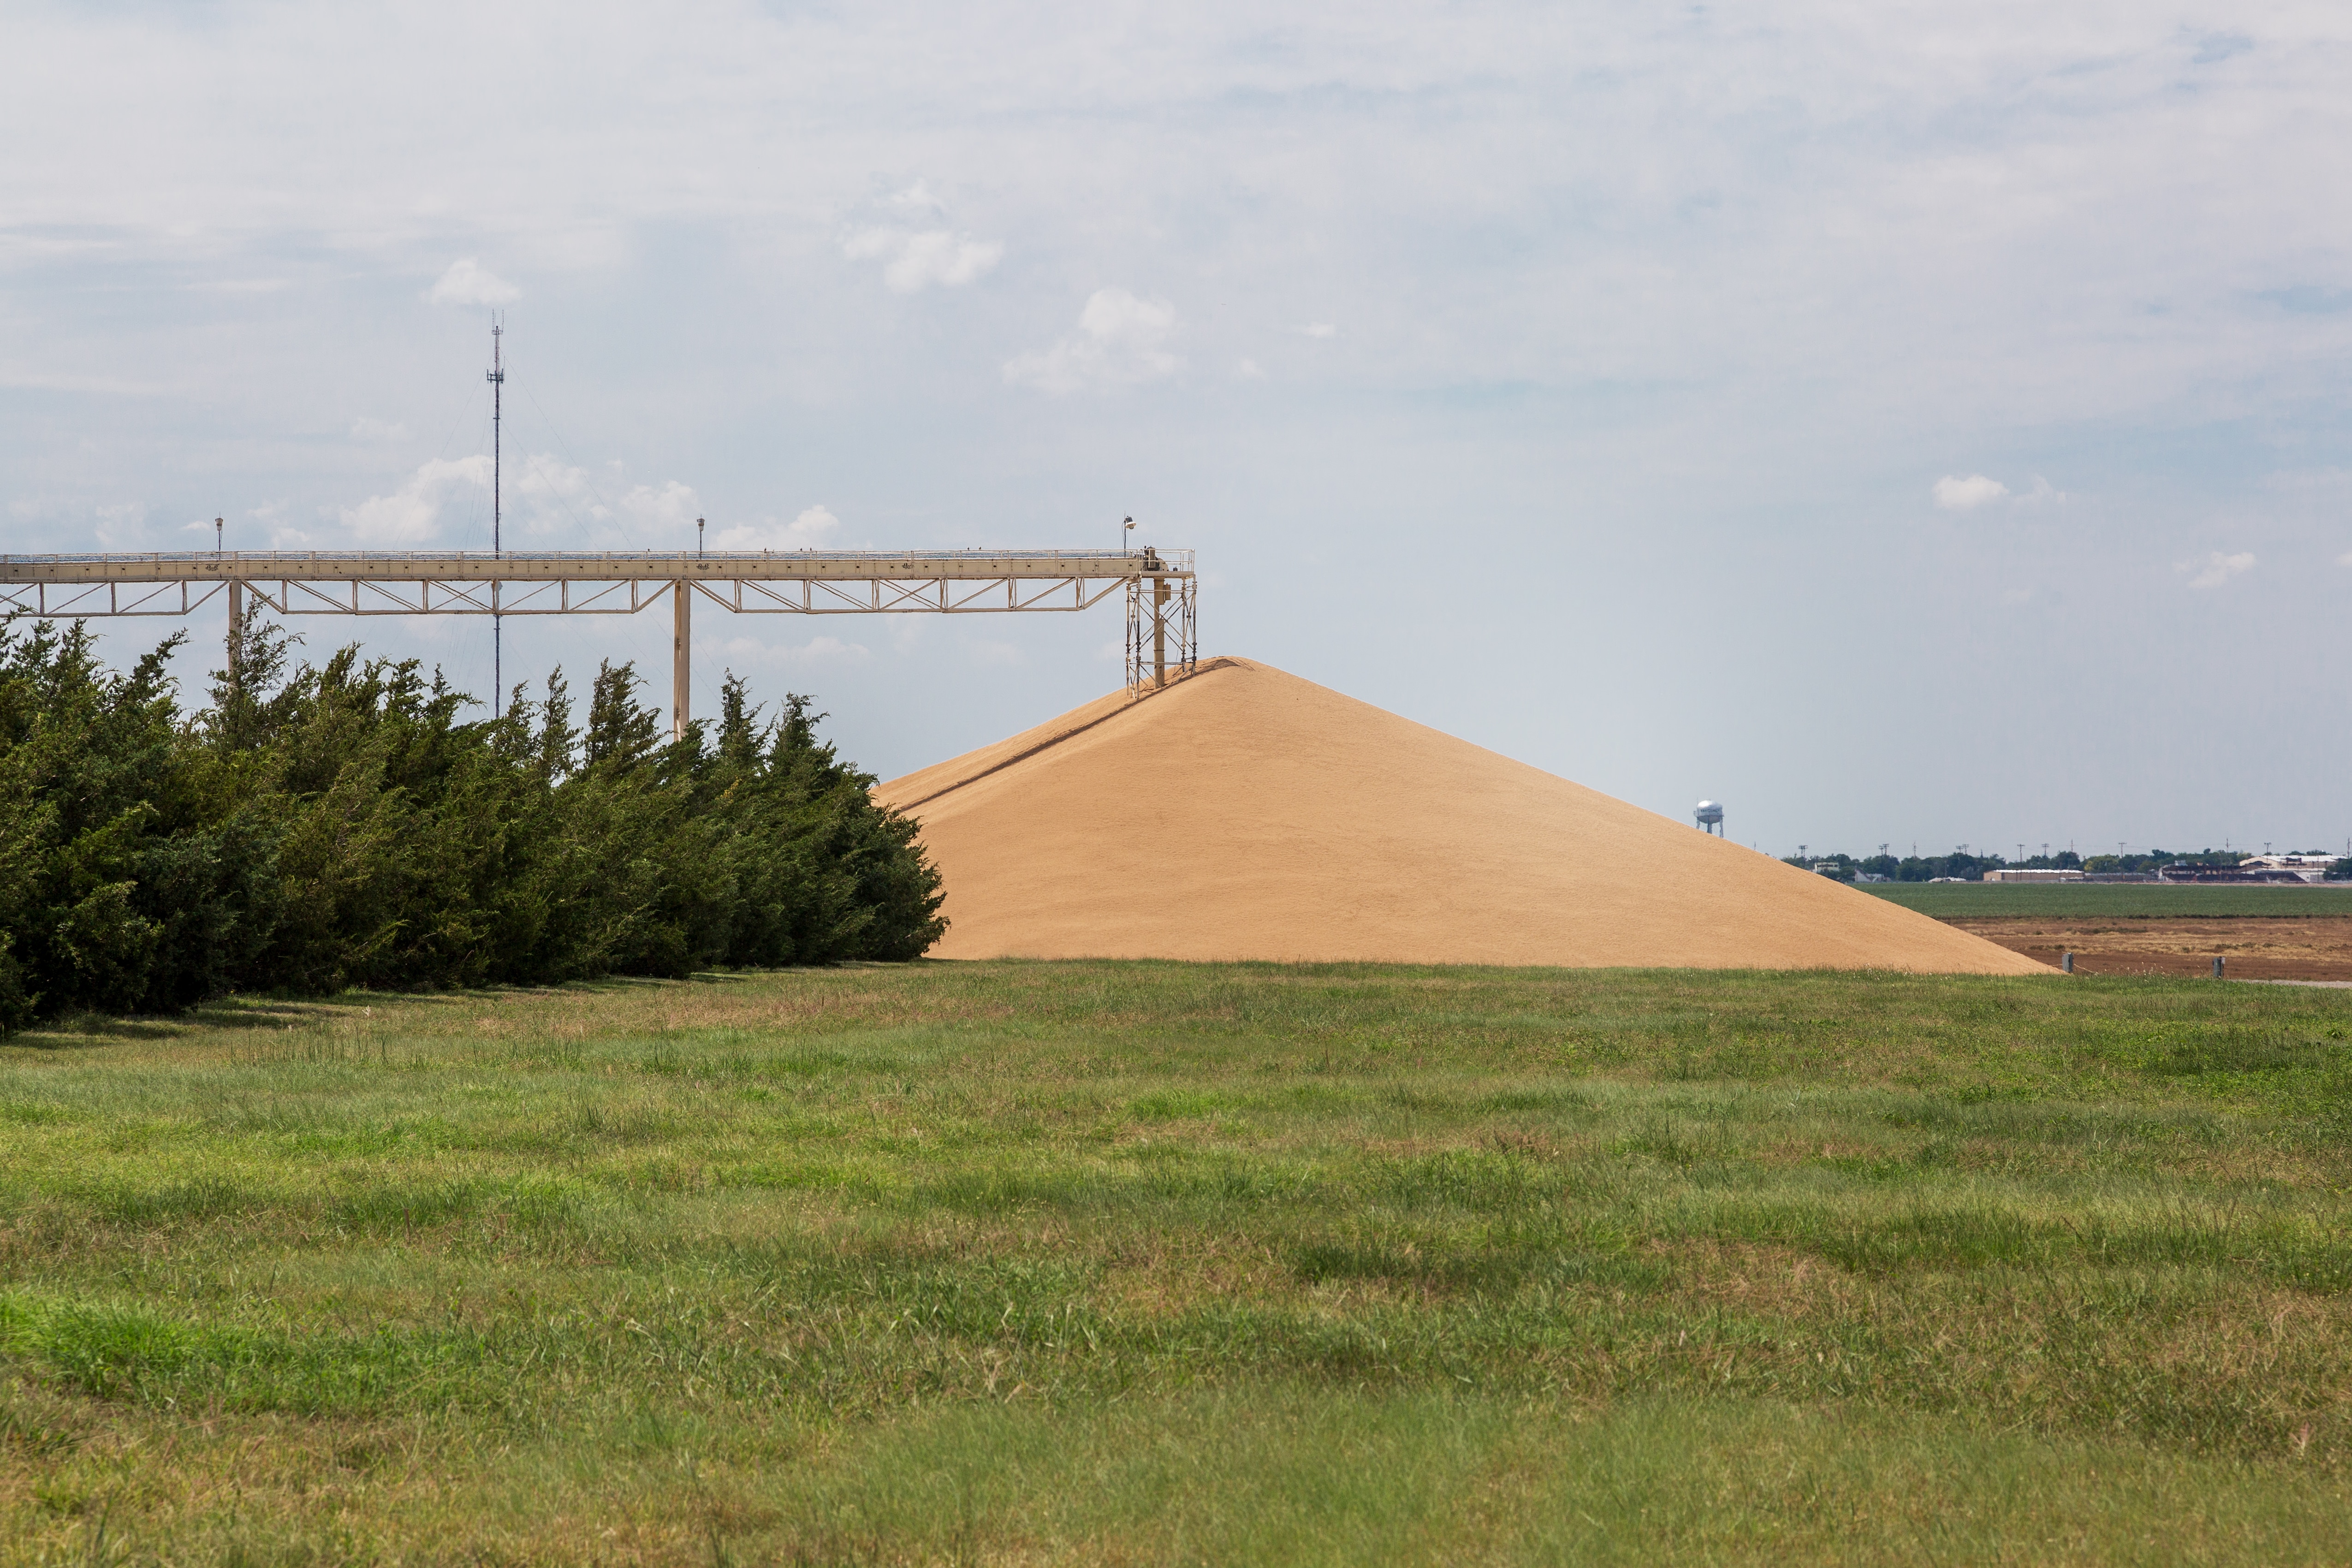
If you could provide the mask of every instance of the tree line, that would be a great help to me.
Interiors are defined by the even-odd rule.
[[[1947,855],[1897,857],[1885,853],[1865,858],[1839,853],[1784,857],[1786,863],[1810,869],[1825,865],[1834,866],[1837,879],[1850,881],[1865,873],[1900,882],[1921,882],[1940,879],[1979,880],[1988,870],[2012,868],[2080,869],[2089,873],[2150,873],[2178,864],[2222,868],[2234,867],[2248,856],[2245,850],[2168,851],[2158,848],[2141,853],[2082,856],[2072,850],[2014,858],[1995,854],[1973,855],[1963,847]],[[2327,879],[2352,879],[2352,858],[2339,858],[2326,873]],[[2318,850],[2307,852],[2324,856],[2333,851]]]
[[[679,976],[696,968],[913,959],[944,932],[940,877],[917,843],[915,824],[871,802],[872,779],[820,741],[809,699],[793,694],[767,720],[730,674],[718,720],[671,740],[628,663],[599,668],[581,727],[562,670],[492,720],[461,720],[473,700],[415,661],[363,658],[355,647],[291,668],[287,636],[257,620],[200,711],[183,715],[166,667],[176,636],[120,672],[102,664],[85,626],[0,622],[0,1031],[76,1011],[168,1013],[236,990],[318,994],[349,987],[413,988],[548,983],[614,974]]]

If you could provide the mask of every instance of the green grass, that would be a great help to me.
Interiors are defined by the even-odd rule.
[[[1889,883],[1855,885],[1855,889],[1940,919],[2017,916],[2063,919],[2243,917],[2352,918],[2352,882],[2293,886],[2121,884]]]
[[[801,973],[536,993],[225,1006],[187,1023],[100,1022],[0,1048],[0,1563],[846,1563],[2332,1562],[2352,1553],[2352,996],[2192,982],[999,963]]]

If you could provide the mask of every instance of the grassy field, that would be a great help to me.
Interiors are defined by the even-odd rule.
[[[1942,884],[1856,884],[1856,889],[1937,918],[2036,917],[2059,919],[2133,918],[2352,917],[2352,883],[2289,887],[2137,884],[2030,884],[1968,883]]]
[[[2203,983],[993,963],[782,973],[544,993],[226,1006],[199,1018],[17,1040],[0,1065],[0,1563],[2338,1563],[2352,1551],[2352,995]]]

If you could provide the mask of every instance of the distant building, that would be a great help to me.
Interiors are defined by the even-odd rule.
[[[2322,879],[2332,858],[2307,868],[2291,868],[2272,863],[2290,858],[2274,856],[2251,858],[2231,867],[2176,860],[2158,868],[2158,880],[2175,884],[2221,884],[2242,885],[2282,884],[2295,885]],[[2316,858],[2294,857],[2298,860]]]
[[[2084,880],[2084,873],[2078,869],[2038,868],[2010,868],[1990,869],[1983,874],[1983,880],[1990,882],[2032,883],[2074,882]]]
[[[2317,882],[2325,879],[2327,872],[2338,861],[2336,856],[2283,853],[2246,858],[2241,861],[2238,868],[2242,871],[2280,871],[2291,873],[2300,881]]]

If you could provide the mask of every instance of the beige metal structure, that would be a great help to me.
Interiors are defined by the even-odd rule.
[[[692,602],[698,596],[733,613],[809,615],[896,613],[961,614],[1086,610],[1124,585],[1128,593],[1128,686],[1138,693],[1190,669],[1197,658],[1195,583],[1192,551],[1130,551],[464,552],[297,552],[0,555],[0,613],[60,618],[185,616],[226,594],[232,672],[249,598],[276,615],[324,614],[355,616],[635,614],[668,597],[673,612],[673,730],[682,735],[688,719]]]

